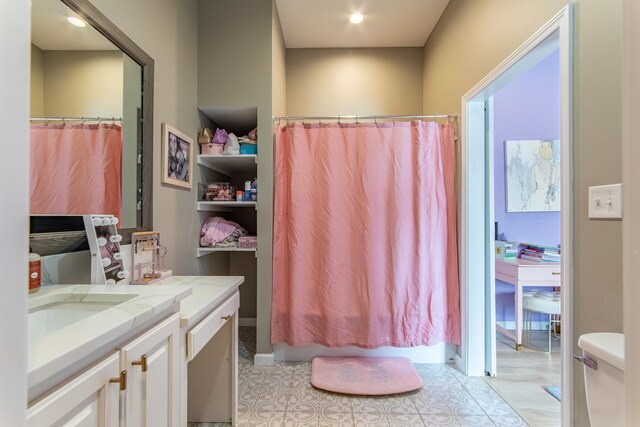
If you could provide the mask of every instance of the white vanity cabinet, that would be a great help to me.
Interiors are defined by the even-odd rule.
[[[121,293],[134,293],[137,297],[33,341],[29,354],[29,395],[28,426],[185,427],[188,421],[214,422],[219,421],[236,423],[237,417],[237,367],[239,287],[244,281],[243,276],[172,276],[150,286],[128,286],[117,290]],[[77,291],[84,296],[88,290],[105,298],[112,289],[91,287],[61,288],[41,291],[39,297],[52,298],[61,293],[72,295]]]
[[[179,345],[180,317],[177,312],[156,324],[132,340],[118,347],[113,353],[63,384],[29,407],[27,417],[29,426],[62,426],[147,427],[179,426],[180,408],[180,370]]]
[[[121,348],[120,353],[120,368],[127,371],[127,381],[125,413],[125,426],[130,427],[147,426],[159,427],[179,425],[180,399],[179,380],[180,376],[179,353],[179,314],[177,312]]]
[[[119,414],[120,379],[119,356],[116,352],[88,369],[84,372],[29,408],[27,414],[27,426],[118,426]]]
[[[181,301],[180,308],[181,409],[180,426],[186,426],[188,422],[223,422],[235,424],[237,419],[237,410],[238,332],[238,311],[240,304],[239,286],[245,281],[243,276],[174,276],[161,281],[160,285],[175,285],[190,286],[193,294]]]

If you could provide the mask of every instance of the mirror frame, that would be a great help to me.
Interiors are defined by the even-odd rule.
[[[131,233],[138,231],[152,231],[152,192],[153,184],[152,180],[153,158],[153,98],[154,76],[154,60],[135,43],[92,4],[87,0],[59,0],[76,13],[90,25],[128,56],[141,66],[142,72],[142,194],[139,200],[142,210],[142,222],[141,227],[118,229],[123,238],[121,244],[129,244],[131,240]],[[88,249],[85,231],[62,231],[43,233],[31,233],[29,239],[32,250],[42,256],[71,252]]]

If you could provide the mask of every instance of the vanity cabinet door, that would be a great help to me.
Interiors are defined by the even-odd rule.
[[[29,407],[27,414],[27,426],[74,426],[85,427],[94,426],[117,427],[119,423],[119,384],[111,381],[111,379],[119,379],[119,353],[115,353],[60,387],[41,400]]]
[[[180,400],[179,385],[179,314],[176,313],[152,328],[125,346],[121,348],[121,369],[126,369],[128,373],[128,382],[126,396],[125,422],[127,427],[150,427],[179,426],[179,406]]]

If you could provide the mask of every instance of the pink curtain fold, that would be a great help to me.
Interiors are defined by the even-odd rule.
[[[30,138],[30,214],[72,214],[76,215],[89,214],[112,214],[121,219],[121,167],[122,147],[121,126],[108,124],[74,125],[42,125],[31,125]]]
[[[351,346],[374,348],[384,346],[407,347],[445,343],[460,344],[459,282],[456,239],[454,127],[452,123],[414,122],[370,124],[293,124],[277,127],[274,213],[272,331],[272,342],[299,346],[316,343],[330,347]]]

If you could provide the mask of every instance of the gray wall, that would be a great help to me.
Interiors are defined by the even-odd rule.
[[[118,117],[122,116],[123,94],[123,54],[117,51],[44,51],[31,44],[31,101],[30,110],[33,117],[47,116],[52,117],[96,117]]]
[[[31,117],[40,117],[44,116],[44,82],[43,59],[43,51],[31,43],[31,49],[30,86],[30,111]]]
[[[352,115],[419,114],[422,109],[422,87],[423,73],[422,61],[423,53],[421,48],[366,48],[348,49],[287,49],[287,111],[289,115]]]
[[[621,133],[620,129],[621,97],[620,87],[622,14],[621,1],[576,0],[575,4],[574,137],[574,227],[573,231],[574,269],[574,331],[575,341],[582,333],[602,331],[622,331],[622,298],[621,221],[594,221],[587,218],[587,186],[621,182]],[[498,0],[452,0],[425,46],[424,97],[424,113],[460,112],[460,98],[565,5],[565,1],[534,2],[525,0],[502,1]],[[581,369],[574,365],[567,368],[574,369],[573,384],[574,426],[589,425]],[[579,350],[574,342],[574,348],[564,350],[575,353]]]
[[[44,115],[51,117],[122,117],[123,101],[123,54],[118,51],[42,51],[43,63],[43,84]]]

